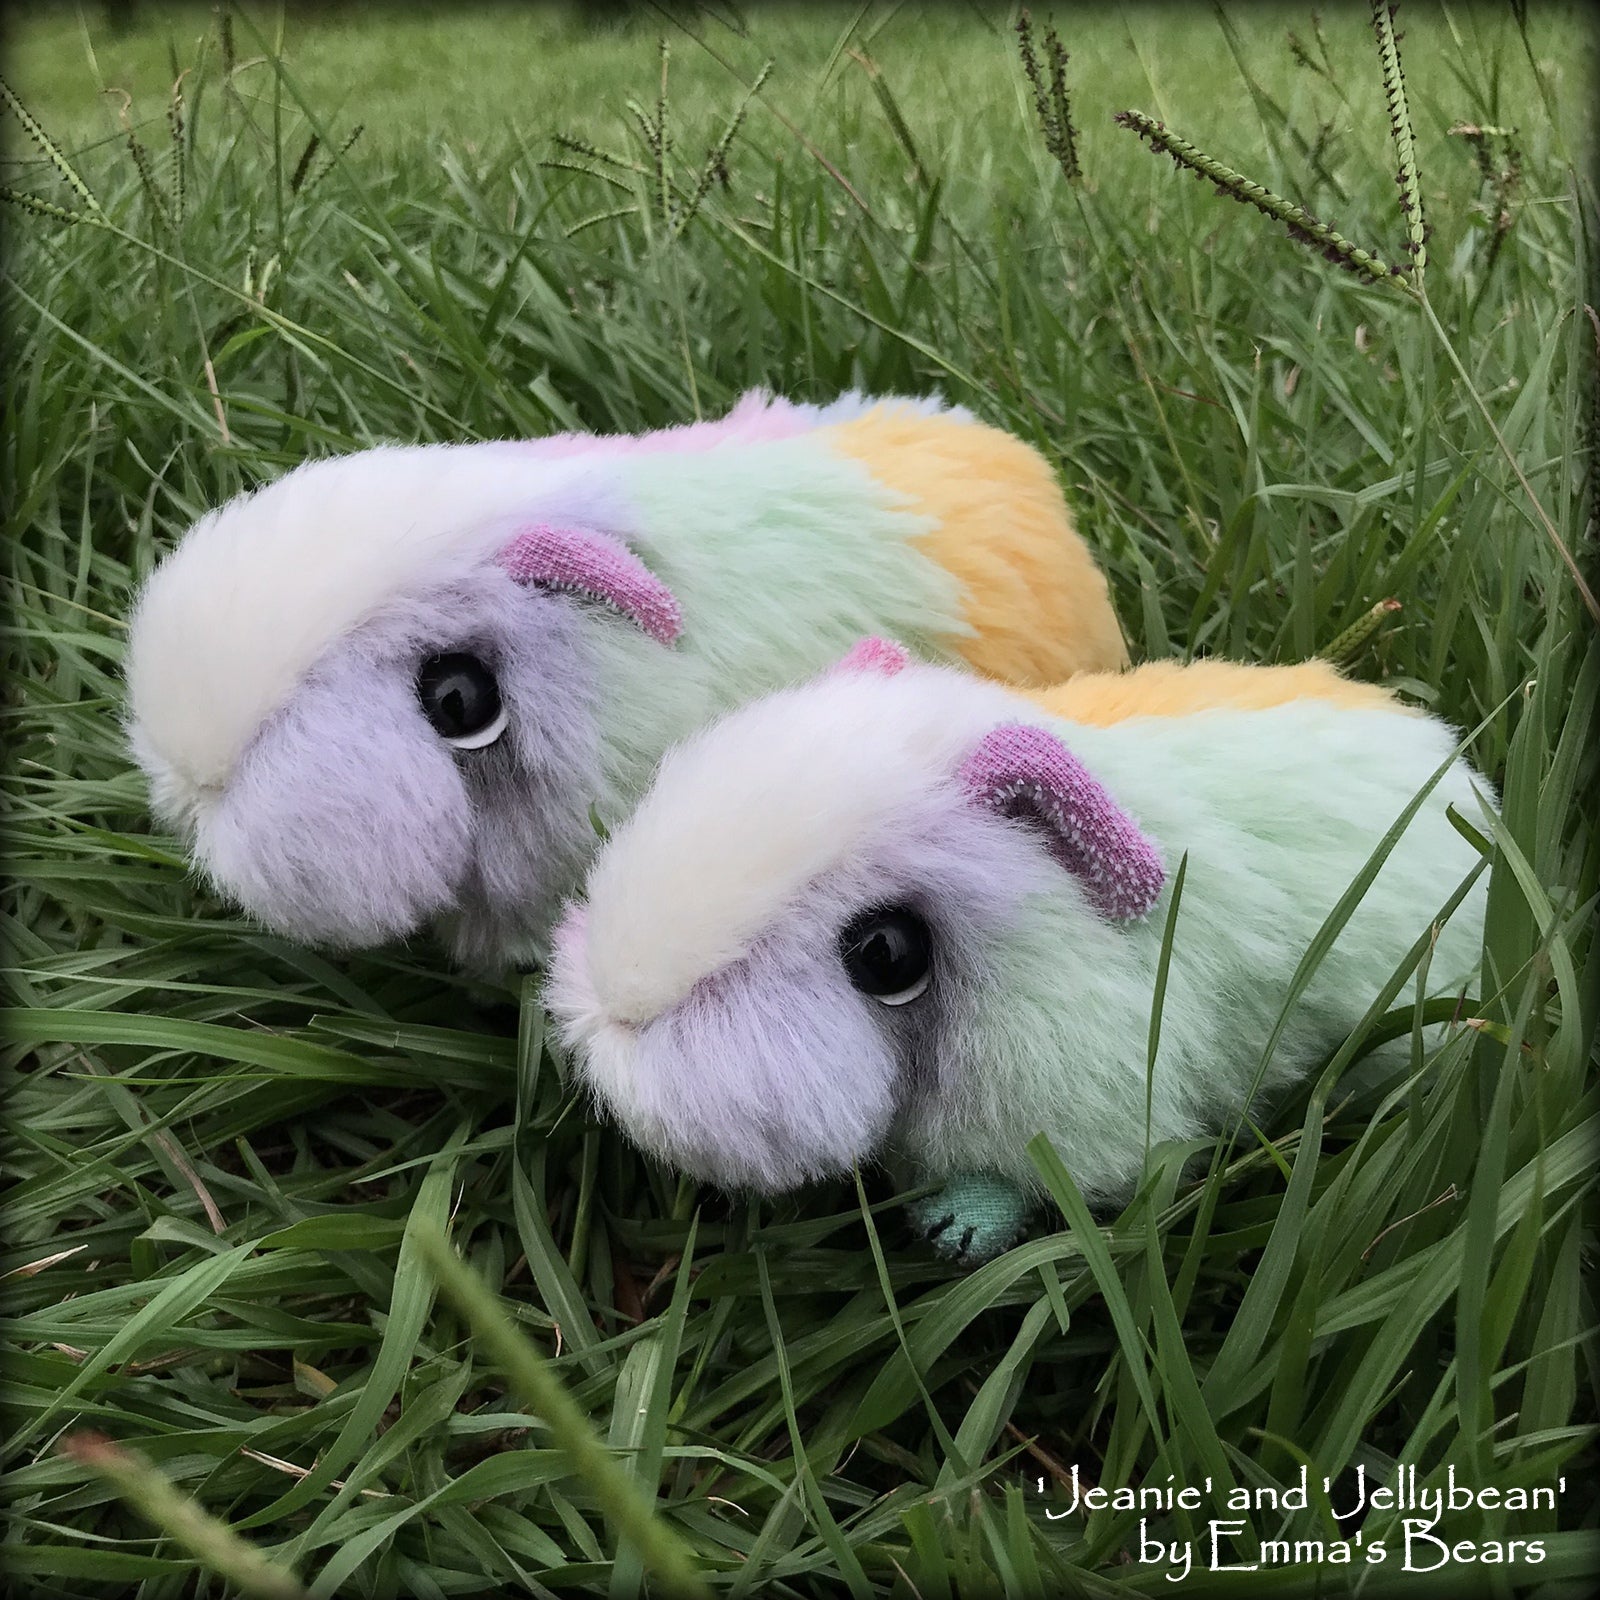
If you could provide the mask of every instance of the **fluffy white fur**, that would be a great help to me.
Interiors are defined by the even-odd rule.
[[[597,859],[587,887],[589,964],[598,1005],[617,1022],[642,1023],[678,1003],[697,982],[737,958],[805,885],[869,841],[884,816],[950,775],[980,732],[1003,720],[1050,720],[987,680],[954,672],[907,673],[894,680],[892,698],[883,697],[889,682],[873,674],[843,673],[742,707],[667,753],[651,790]]]
[[[162,815],[186,823],[227,780],[249,740],[327,649],[387,603],[457,577],[493,555],[517,523],[532,517],[594,516],[596,492],[591,464],[536,459],[517,442],[466,446],[381,447],[329,462],[309,462],[254,494],[235,499],[202,519],[150,577],[131,622],[127,665],[132,736]]]

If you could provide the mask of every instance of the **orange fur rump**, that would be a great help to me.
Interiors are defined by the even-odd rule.
[[[1111,671],[1127,665],[1128,657],[1105,578],[1073,525],[1059,486],[1045,459],[1029,445],[997,428],[953,417],[916,415],[878,407],[855,420],[823,430],[832,447],[860,461],[878,480],[904,495],[914,510],[933,519],[934,526],[920,538],[921,548],[963,584],[965,617],[976,635],[955,645],[968,664],[986,676],[1022,685],[1045,686],[1085,671]]]
[[[1047,689],[1029,691],[1028,697],[1057,717],[1103,727],[1141,716],[1178,717],[1215,709],[1261,709],[1307,698],[1326,700],[1350,709],[1412,710],[1383,687],[1345,679],[1330,662],[1311,660],[1291,665],[1255,665],[1208,659],[1186,664],[1170,660],[1150,662],[1127,671],[1085,674]]]

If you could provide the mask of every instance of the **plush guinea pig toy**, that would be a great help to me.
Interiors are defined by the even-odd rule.
[[[132,621],[127,663],[132,743],[160,817],[183,832],[198,863],[221,889],[269,925],[307,941],[359,948],[437,925],[463,963],[492,968],[539,958],[561,896],[574,887],[603,827],[625,816],[665,748],[732,705],[821,669],[864,632],[892,630],[922,652],[1024,684],[1126,662],[1104,579],[1074,532],[1051,470],[1031,447],[940,402],[847,397],[821,409],[750,394],[725,419],[638,437],[563,436],[539,441],[378,448],[309,464],[201,519],[147,582]]]
[[[650,793],[593,862],[585,894],[558,926],[546,997],[587,1084],[642,1147],[722,1187],[776,1193],[881,1153],[941,1189],[915,1219],[946,1253],[978,1261],[1012,1242],[1041,1188],[1024,1146],[1042,1129],[1090,1200],[1121,1198],[1139,1178],[1145,1149],[1148,1029],[1173,873],[1186,854],[1150,1104],[1150,1141],[1190,1138],[1242,1109],[1305,948],[1391,826],[1454,749],[1449,728],[1317,662],[1290,667],[1159,663],[1027,696],[951,669],[912,664],[898,647],[872,639],[829,676],[745,706],[665,757]],[[1426,797],[1288,1017],[1262,1087],[1305,1073],[1335,1049],[1479,858],[1445,813],[1481,816],[1471,770],[1458,760]],[[1430,993],[1456,993],[1476,969],[1484,914],[1481,878],[1441,930],[1426,976]]]

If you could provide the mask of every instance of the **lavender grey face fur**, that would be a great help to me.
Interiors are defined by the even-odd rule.
[[[776,1193],[846,1168],[878,1151],[893,1124],[947,1100],[963,1069],[977,998],[993,980],[983,957],[1001,931],[1017,927],[1017,909],[1028,895],[1050,886],[1061,872],[1025,824],[975,811],[953,781],[895,816],[848,867],[810,888],[742,960],[698,983],[683,1003],[641,1027],[626,1100],[617,1099],[605,1078],[590,1069],[585,1078],[598,1098],[651,1147],[699,1178]],[[911,905],[938,931],[933,984],[921,1002],[900,1008],[886,1008],[845,983],[838,956],[839,929],[863,907]],[[1063,1004],[1070,1006],[1071,974],[1063,974]],[[570,939],[581,925],[581,915],[563,930]]]
[[[579,873],[595,838],[583,797],[598,792],[600,764],[593,668],[583,620],[569,601],[517,583],[495,566],[486,566],[465,579],[384,609],[316,663],[299,693],[261,728],[217,808],[200,824],[199,853],[214,877],[270,923],[297,928],[334,947],[356,947],[400,938],[440,919],[459,962],[490,965],[509,929],[550,921],[562,888]],[[414,689],[417,665],[432,655],[457,650],[476,653],[494,673],[511,720],[503,738],[484,749],[452,750],[430,727]]]

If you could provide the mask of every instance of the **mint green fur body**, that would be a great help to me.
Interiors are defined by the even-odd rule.
[[[1025,1146],[1043,1130],[1092,1202],[1124,1199],[1139,1173],[1147,1120],[1151,1145],[1201,1136],[1250,1106],[1253,1086],[1270,1091],[1320,1066],[1344,1040],[1479,857],[1445,815],[1448,804],[1481,826],[1483,782],[1458,761],[1427,798],[1291,1010],[1264,1072],[1262,1059],[1300,959],[1383,835],[1451,751],[1451,731],[1430,719],[1303,701],[1266,711],[1218,711],[1093,729],[1059,722],[1056,730],[1162,849],[1168,886],[1148,918],[1123,927],[1086,914],[1074,887],[1029,896],[1021,922],[987,954],[991,969],[954,1056],[970,1065],[964,1082],[926,1100],[895,1140],[916,1180],[943,1179],[950,1187],[919,1208],[923,1226],[957,1212],[936,1243],[945,1245],[970,1225],[991,1242],[1000,1237],[994,1181],[1014,1185],[1019,1216],[1000,1248],[1021,1231],[1020,1213],[1044,1191]],[[1479,961],[1486,885],[1482,875],[1438,936],[1426,973],[1428,995],[1469,993]],[[1153,1076],[1147,1074],[1147,1040],[1173,875],[1184,853],[1188,859],[1164,999],[1160,1049]],[[1406,1007],[1417,995],[1414,975],[1391,1003]]]
[[[683,615],[683,635],[669,651],[622,620],[593,630],[600,675],[599,709],[606,789],[593,800],[607,827],[619,824],[639,798],[666,749],[723,712],[771,689],[808,678],[839,660],[863,635],[880,634],[898,639],[926,660],[950,660],[954,644],[969,633],[958,582],[915,544],[931,524],[858,462],[803,437],[707,452],[702,471],[680,455],[639,455],[616,463],[617,486],[638,517],[627,540],[679,599]]]

